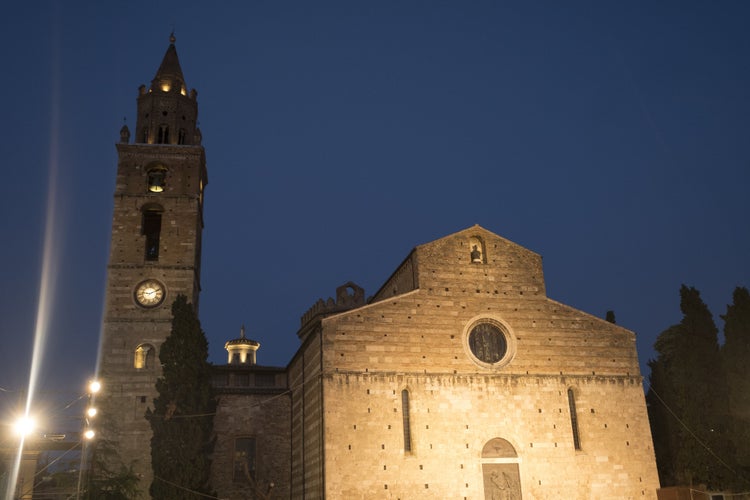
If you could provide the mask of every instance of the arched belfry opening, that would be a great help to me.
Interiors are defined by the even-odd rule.
[[[148,177],[147,186],[148,192],[153,193],[160,193],[164,191],[166,186],[167,167],[159,162],[153,162],[146,167],[147,179]]]
[[[487,442],[483,447],[481,459],[485,499],[522,500],[519,458],[515,449],[510,442],[502,438],[496,437]]]
[[[157,144],[169,144],[169,128],[168,124],[163,123],[159,125],[157,133]]]
[[[142,214],[141,234],[145,237],[145,254],[144,256],[146,261],[159,261],[161,227],[162,225],[162,215],[164,211],[163,207],[157,204],[151,203],[143,206],[141,210]]]

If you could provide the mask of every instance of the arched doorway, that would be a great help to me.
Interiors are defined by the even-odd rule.
[[[519,460],[514,447],[506,440],[501,438],[493,438],[484,445],[481,458],[485,500],[522,500]]]

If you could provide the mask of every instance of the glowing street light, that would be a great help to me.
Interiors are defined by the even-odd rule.
[[[88,388],[89,394],[95,394],[99,392],[101,388],[101,383],[97,380],[94,379],[89,382]]]
[[[89,381],[87,389],[87,400],[88,402],[85,414],[85,425],[81,450],[81,461],[79,469],[77,489],[76,492],[76,498],[80,500],[81,488],[83,481],[83,474],[86,467],[87,449],[86,442],[94,439],[96,435],[95,429],[91,426],[92,420],[97,414],[97,409],[93,405],[94,395],[100,391],[102,386],[98,380],[94,379]]]
[[[18,418],[14,426],[14,430],[17,435],[24,438],[28,436],[35,430],[36,426],[36,422],[30,415],[25,415]]]

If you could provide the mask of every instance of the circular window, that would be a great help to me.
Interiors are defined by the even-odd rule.
[[[482,362],[493,364],[501,360],[505,355],[507,351],[507,341],[503,332],[496,326],[490,323],[480,323],[470,331],[468,341],[471,352]]]
[[[515,339],[507,325],[498,319],[485,317],[478,317],[470,321],[464,331],[464,345],[473,361],[484,368],[497,368],[503,366],[509,362],[515,353]]]

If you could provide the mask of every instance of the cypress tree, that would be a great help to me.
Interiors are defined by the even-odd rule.
[[[658,357],[653,363],[652,386],[648,398],[649,406],[664,404],[664,408],[650,408],[650,414],[654,419],[652,426],[657,457],[671,462],[658,465],[665,484],[698,485],[719,489],[728,487],[734,477],[727,463],[730,455],[724,379],[719,356],[718,332],[710,312],[695,288],[682,286],[680,290],[682,318],[680,323],[669,328],[660,334],[655,344]]]
[[[649,383],[649,389],[646,395],[647,408],[651,427],[655,455],[660,482],[664,486],[677,484],[673,454],[677,444],[676,440],[677,436],[672,425],[673,419],[668,410],[672,405],[671,401],[674,391],[666,374],[666,363],[662,356],[647,362],[650,368]]]
[[[750,476],[750,371],[747,366],[750,359],[750,294],[747,288],[737,287],[733,294],[733,303],[727,306],[727,312],[723,317],[725,342],[721,351],[727,380],[729,413],[731,421],[731,429],[735,446],[735,457],[739,465],[744,471],[744,477]]]
[[[208,361],[208,343],[193,308],[184,295],[179,295],[172,306],[173,319],[171,332],[161,347],[159,355],[163,373],[156,383],[158,395],[154,400],[154,409],[148,411],[146,417],[150,422],[153,433],[151,444],[152,468],[155,476],[150,488],[151,497],[167,500],[176,499],[203,499],[198,493],[211,495],[210,478],[210,457],[213,447],[213,417],[216,407],[216,401],[211,385],[211,367]]]

